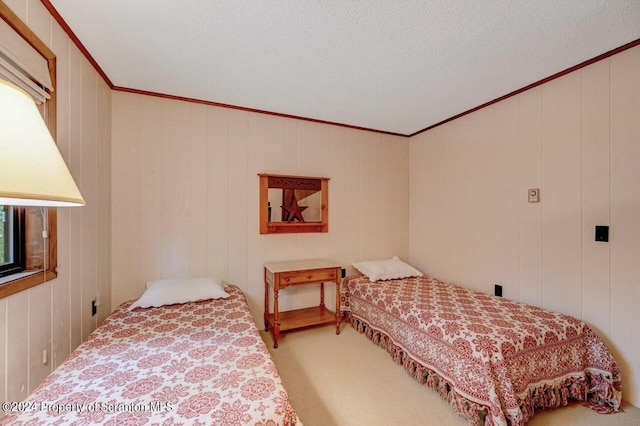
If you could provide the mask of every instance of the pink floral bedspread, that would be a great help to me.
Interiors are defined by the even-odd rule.
[[[245,297],[238,287],[227,286],[230,298],[131,311],[127,309],[131,302],[126,302],[116,309],[90,337],[22,403],[13,407],[13,412],[0,419],[0,425],[42,424],[61,425],[291,425],[301,424],[290,403],[275,366],[249,312]]]
[[[397,362],[402,363],[410,374],[434,389],[473,424],[484,422],[490,425],[523,425],[539,408],[566,405],[568,399],[581,400],[597,411],[605,413],[620,411],[621,383],[619,368],[601,340],[585,323],[569,316],[467,289],[428,277],[383,281],[372,283],[362,274],[345,278],[342,288],[341,307],[354,327],[388,350]]]

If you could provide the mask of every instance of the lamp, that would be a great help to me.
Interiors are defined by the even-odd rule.
[[[59,207],[82,206],[85,202],[70,173],[31,96],[13,84],[0,80],[0,205]]]

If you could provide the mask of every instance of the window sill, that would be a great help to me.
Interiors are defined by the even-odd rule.
[[[42,274],[42,271],[30,271],[26,272],[21,272],[5,276],[0,278],[0,285],[2,285],[12,281],[21,279],[34,275],[38,274]]]
[[[50,270],[46,272],[46,278],[45,278],[42,270],[38,271],[31,271],[14,274],[0,278],[0,299],[43,283],[51,280],[57,277],[56,273]]]

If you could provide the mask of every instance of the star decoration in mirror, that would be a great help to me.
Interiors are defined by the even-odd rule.
[[[295,191],[291,190],[285,192],[285,198],[284,203],[281,207],[283,210],[283,221],[292,222],[297,219],[300,222],[305,222],[302,212],[309,207],[305,206],[301,206],[299,205],[295,195]]]

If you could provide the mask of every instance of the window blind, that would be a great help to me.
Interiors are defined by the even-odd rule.
[[[9,24],[0,18],[0,77],[5,79],[20,87],[32,96],[37,103],[42,103],[51,97],[47,91],[51,92],[53,88],[48,67],[48,61],[25,40],[17,33],[13,29]]]

